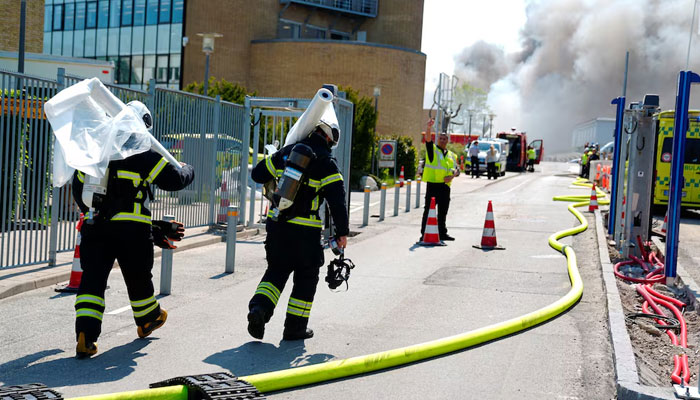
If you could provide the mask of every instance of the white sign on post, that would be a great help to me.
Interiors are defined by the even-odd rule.
[[[397,140],[379,140],[379,155],[378,168],[395,168],[396,158],[396,148]]]

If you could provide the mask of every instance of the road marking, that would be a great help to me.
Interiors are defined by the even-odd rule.
[[[350,213],[352,213],[356,211],[362,210],[364,207],[364,205],[363,205],[350,210]],[[380,201],[376,201],[378,202],[370,203],[369,205],[370,207],[376,205],[380,203]]]
[[[504,192],[498,193],[499,194],[504,194],[509,193],[515,190],[521,186],[532,181],[534,179],[528,179],[526,180],[520,184],[519,184]]]
[[[109,315],[113,315],[121,313],[130,309],[131,309],[131,306],[126,306],[121,308],[120,308],[107,313]]]
[[[540,255],[530,256],[531,258],[546,259],[555,258],[559,258],[563,256],[564,255],[558,254],[551,254],[547,255]]]

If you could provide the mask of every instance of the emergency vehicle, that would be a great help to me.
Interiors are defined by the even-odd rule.
[[[510,149],[507,159],[507,170],[524,171],[527,166],[528,159],[527,154],[527,137],[525,132],[517,132],[513,127],[510,132],[501,132],[497,134],[497,138],[504,139],[509,141]],[[534,164],[539,164],[543,156],[543,140],[533,140],[529,145],[535,149],[537,157]]]

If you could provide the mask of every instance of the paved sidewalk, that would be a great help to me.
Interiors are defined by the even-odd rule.
[[[5,298],[32,290],[69,281],[72,267],[73,251],[57,253],[56,266],[50,267],[47,263],[11,268],[0,268],[0,299]],[[180,252],[225,241],[225,230],[216,231],[207,227],[187,228],[185,237],[178,243],[174,252]],[[259,229],[244,229],[240,227],[236,237],[239,240],[259,234]],[[154,247],[154,256],[157,260],[161,255],[161,248]],[[116,261],[114,267],[118,267]]]

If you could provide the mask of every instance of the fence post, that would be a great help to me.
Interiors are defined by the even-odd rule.
[[[405,212],[410,212],[411,206],[411,187],[412,179],[411,181],[410,179],[406,181],[407,192],[406,193],[406,197]]]
[[[171,249],[162,249],[161,256],[161,265],[160,288],[160,295],[168,295],[171,293],[172,271],[172,260],[173,254]],[[167,222],[172,222],[176,218],[172,215],[165,215],[163,220]]]
[[[370,186],[365,186],[364,189],[364,199],[363,216],[363,220],[362,225],[363,227],[368,225],[369,217],[369,211],[370,195],[371,191]]]
[[[248,185],[248,151],[250,140],[251,112],[250,97],[246,95],[244,102],[244,114],[242,124],[242,128],[243,132],[240,153],[241,160],[240,167],[239,188],[240,192],[239,196],[240,202],[240,214],[243,223],[245,223],[246,203],[246,192]]]
[[[60,201],[59,188],[54,187],[52,183],[51,207],[50,216],[49,254],[48,265],[51,267],[56,265],[58,226],[58,212],[59,214],[58,203]],[[57,73],[57,92],[59,92],[65,88],[65,68],[58,68]],[[52,153],[55,158],[56,144],[56,139],[54,135],[52,135],[52,142],[53,144]],[[53,167],[51,171],[53,174]]]
[[[380,206],[379,220],[380,222],[384,220],[385,214],[386,198],[387,184],[383,182],[381,184]]]
[[[214,110],[212,132],[213,136],[212,141],[212,155],[211,153],[212,166],[210,174],[211,189],[209,192],[209,219],[208,224],[211,228],[215,223],[215,210],[216,204],[215,200],[216,186],[216,171],[218,162],[217,159],[217,150],[220,130],[219,123],[220,119],[221,99],[220,95],[217,95],[213,104]]]
[[[225,273],[233,273],[235,268],[235,255],[237,230],[238,216],[238,208],[234,206],[228,206],[227,211],[227,235],[226,250],[225,269]]]
[[[419,208],[420,206],[420,201],[421,183],[421,179],[422,178],[418,177],[416,183],[417,183],[416,187],[416,191],[415,208]]]
[[[394,216],[398,216],[399,210],[400,189],[400,184],[397,179],[395,185],[395,189],[394,208]]]
[[[249,227],[251,227],[254,221],[255,217],[255,211],[256,183],[251,181],[250,205],[249,214],[249,219],[247,225]],[[254,167],[258,163],[257,157],[259,149],[259,130],[260,124],[256,123],[254,128],[253,147],[252,161],[251,165]],[[254,120],[260,120],[261,110],[257,109],[254,116],[253,115]]]

